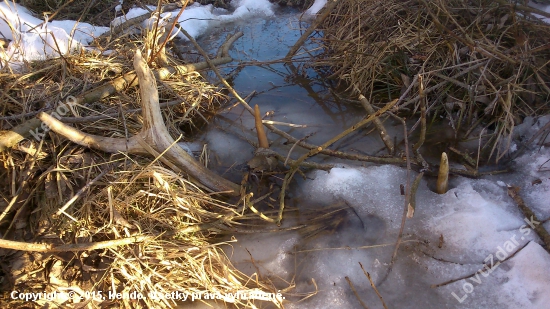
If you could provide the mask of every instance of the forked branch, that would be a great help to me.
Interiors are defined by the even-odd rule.
[[[160,110],[158,92],[155,77],[142,57],[141,52],[137,50],[134,59],[134,67],[139,81],[142,106],[143,126],[139,133],[127,140],[122,138],[110,138],[88,134],[67,125],[42,111],[37,117],[53,131],[80,145],[109,152],[126,152],[138,154],[151,154],[155,156],[160,153],[164,160],[179,168],[213,191],[228,193],[232,195],[239,195],[239,186],[221,177],[203,166],[178,145],[170,135],[164,123]],[[142,145],[149,145],[153,151],[148,147]]]

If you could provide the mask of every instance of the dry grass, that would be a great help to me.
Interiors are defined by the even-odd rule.
[[[327,51],[315,65],[331,67],[332,77],[344,81],[351,90],[355,84],[371,102],[385,102],[398,97],[417,75],[422,75],[428,98],[428,112],[434,120],[440,116],[447,119],[455,131],[457,139],[475,138],[472,133],[477,126],[485,128],[490,142],[485,144],[485,155],[497,160],[505,156],[514,126],[522,121],[523,117],[548,113],[550,70],[548,59],[550,59],[550,26],[539,21],[529,14],[516,9],[511,5],[500,5],[497,1],[435,0],[392,0],[388,1],[372,0],[351,1],[343,0],[325,21],[321,42]],[[419,111],[419,87],[415,85],[416,93],[410,94],[401,110],[409,115]]]
[[[243,217],[232,204],[222,201],[215,195],[203,191],[189,179],[173,172],[158,161],[136,155],[108,154],[76,145],[50,132],[40,141],[31,138],[0,154],[3,163],[0,167],[0,210],[4,211],[11,204],[10,212],[1,216],[0,229],[2,238],[29,243],[70,244],[93,243],[135,236],[150,236],[145,242],[90,251],[42,253],[0,249],[0,262],[3,279],[0,287],[1,291],[42,292],[64,291],[52,301],[39,300],[30,302],[1,299],[2,308],[37,307],[47,304],[51,307],[84,306],[78,308],[172,308],[178,303],[170,299],[113,300],[106,293],[140,293],[148,298],[149,293],[214,293],[215,302],[228,306],[253,308],[262,301],[228,296],[235,293],[277,292],[271,284],[249,278],[235,270],[221,249],[222,243],[213,243],[213,236],[239,221]],[[32,119],[38,111],[52,111],[65,103],[68,95],[77,96],[132,70],[132,60],[135,49],[149,49],[162,33],[150,31],[140,34],[125,35],[109,45],[113,52],[107,55],[97,52],[84,51],[54,59],[23,64],[23,73],[11,72],[6,66],[0,73],[0,83],[4,89],[0,95],[0,129],[7,130]],[[176,101],[181,103],[163,109],[165,122],[172,136],[192,136],[191,131],[207,120],[226,98],[218,89],[204,81],[200,73],[176,74],[158,83],[160,103]],[[73,105],[64,117],[86,117],[108,115],[102,119],[72,124],[84,132],[111,137],[127,137],[138,133],[142,125],[141,113],[127,111],[141,107],[137,87],[131,87],[95,102]],[[78,191],[102,173],[106,174],[80,195]],[[168,65],[177,65],[183,62],[168,52]],[[281,298],[268,300],[277,307],[281,306]],[[63,215],[55,215],[63,205],[69,205]],[[65,298],[72,291],[80,300]],[[154,68],[161,67],[155,60],[149,64]],[[76,195],[76,201],[67,204]]]
[[[268,287],[255,284],[244,285],[249,279],[233,269],[220,248],[221,243],[211,244],[212,233],[231,223],[232,207],[207,195],[187,180],[162,167],[155,165],[141,167],[132,163],[131,169],[119,169],[107,178],[106,183],[89,194],[84,201],[73,206],[67,211],[74,220],[67,216],[55,217],[54,213],[60,208],[55,195],[48,197],[47,193],[38,189],[34,198],[43,198],[41,205],[30,218],[30,223],[38,240],[54,243],[67,243],[94,242],[138,235],[154,236],[154,240],[140,244],[87,252],[51,255],[28,253],[17,253],[3,263],[11,266],[14,286],[8,289],[29,292],[75,291],[82,299],[82,303],[89,300],[92,307],[106,306],[113,300],[88,297],[95,292],[129,293],[136,292],[149,297],[150,293],[168,294],[177,291],[190,294],[218,293],[223,297],[219,302],[228,301],[244,307],[251,307],[252,301],[225,297],[226,293],[248,293],[259,288],[264,291],[270,291]],[[158,308],[169,308],[175,305],[174,301],[147,298],[138,303],[115,302],[117,307]],[[16,269],[25,259],[34,260],[31,265],[25,264],[24,269]],[[60,304],[67,300],[60,296],[54,300]],[[44,186],[56,186],[50,181],[45,181]],[[222,213],[227,213],[227,219],[223,219]],[[76,174],[79,170],[73,169],[71,173]]]

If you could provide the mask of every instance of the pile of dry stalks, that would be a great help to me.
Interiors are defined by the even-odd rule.
[[[495,1],[491,0],[392,0],[388,1],[372,0],[341,0],[322,25],[323,36],[320,40],[326,49],[326,54],[314,65],[331,67],[332,77],[345,81],[348,88],[357,94],[357,90],[371,102],[387,102],[400,97],[412,83],[413,89],[400,106],[409,119],[412,112],[420,112],[421,87],[425,90],[427,117],[447,118],[455,132],[455,138],[461,140],[480,137],[471,133],[485,128],[483,136],[488,139],[482,150],[482,157],[500,159],[506,154],[514,127],[526,117],[549,113],[548,102],[550,90],[550,26],[533,16],[534,11],[550,18],[550,14],[521,5],[516,5],[504,0]]]
[[[1,308],[76,306],[80,308],[114,307],[127,308],[169,308],[178,305],[186,295],[189,306],[194,295],[196,301],[231,303],[238,307],[253,307],[262,299],[280,307],[281,297],[268,297],[258,292],[277,293],[275,287],[247,277],[234,269],[220,248],[221,243],[212,243],[212,236],[245,218],[233,205],[222,201],[206,186],[175,171],[184,169],[167,155],[174,148],[180,148],[174,143],[163,149],[158,142],[160,128],[166,127],[171,136],[190,136],[191,129],[208,118],[225,98],[216,88],[205,82],[195,69],[209,66],[204,64],[186,64],[168,49],[160,28],[139,33],[131,32],[108,41],[110,53],[84,51],[54,59],[23,64],[24,73],[12,72],[7,65],[0,72],[1,95],[0,133],[2,164],[0,168],[0,260],[2,280],[0,290],[7,293],[0,303]],[[54,293],[33,301],[13,299],[27,293]],[[227,45],[214,60],[227,61]],[[116,144],[111,152],[102,150],[109,138]],[[143,147],[135,151],[113,151],[126,147]],[[153,75],[149,67],[155,72],[157,86],[151,79]],[[45,130],[41,123],[47,123],[51,130]],[[135,136],[143,138],[132,145]],[[164,117],[153,119],[155,113]]]

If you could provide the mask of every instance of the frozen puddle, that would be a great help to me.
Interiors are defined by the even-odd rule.
[[[278,288],[295,287],[285,292],[285,308],[362,308],[358,298],[369,308],[383,308],[359,264],[370,274],[389,308],[547,308],[550,301],[550,257],[541,245],[531,226],[542,224],[550,230],[550,223],[537,223],[523,217],[517,206],[507,194],[505,183],[521,187],[520,195],[540,219],[550,218],[550,151],[544,147],[527,153],[516,160],[514,173],[475,180],[458,177],[452,179],[452,189],[444,195],[438,195],[429,190],[427,180],[423,180],[417,193],[417,206],[415,217],[406,221],[402,243],[392,271],[386,276],[403,214],[404,198],[400,193],[400,186],[406,183],[406,169],[392,166],[359,167],[346,164],[329,172],[319,171],[310,172],[308,179],[299,183],[289,203],[298,206],[301,214],[284,220],[288,224],[306,224],[310,227],[321,224],[313,219],[335,205],[344,209],[325,218],[326,230],[321,233],[307,232],[261,233],[238,235],[231,254],[234,264],[245,273],[273,281]],[[286,79],[292,75],[282,64],[260,67],[246,67],[234,78],[235,87],[246,96],[254,89],[263,95],[250,103],[260,105],[263,112],[274,110],[273,120],[310,125],[300,130],[284,129],[304,136],[316,132],[308,141],[319,144],[356,121],[353,106],[325,106],[326,100],[316,96],[324,90],[316,83],[307,83],[308,92]],[[241,0],[236,2],[232,13],[207,6],[191,5],[180,20],[186,30],[196,36],[208,34],[215,27],[225,27],[232,23],[244,30],[246,39],[237,40],[231,52],[235,60],[271,60],[283,57],[302,33],[296,12],[275,15],[274,8],[267,0]],[[20,50],[12,43],[0,58],[16,64],[25,60],[42,59],[59,53],[44,47],[44,41],[49,42],[53,32],[64,53],[75,48],[84,48],[92,39],[108,29],[70,21],[42,23],[22,7],[6,1],[0,3],[0,16],[17,28],[18,37],[13,38],[9,24],[0,19],[0,33],[10,39],[19,39],[26,49]],[[244,140],[254,136],[252,120],[248,115],[241,116],[242,109],[237,108],[224,116],[230,120],[223,127],[218,120],[202,137],[219,160],[231,166],[246,162],[252,155],[253,148]],[[360,143],[350,143],[355,150],[366,152],[384,147],[377,137],[360,136]],[[528,119],[523,126],[515,127],[516,135],[530,138],[544,123]],[[276,145],[282,144],[280,137],[269,135],[270,140]],[[146,11],[136,8],[130,13],[136,16]],[[388,134],[395,136],[401,128],[395,128]],[[68,38],[74,27],[76,36]],[[316,1],[317,8],[325,1]],[[258,15],[263,21],[252,20]]]
[[[406,221],[403,241],[391,273],[385,278],[403,215],[404,197],[400,193],[400,185],[406,184],[406,169],[393,166],[354,167],[349,165],[333,169],[329,172],[315,170],[294,194],[300,201],[297,206],[305,211],[316,209],[320,215],[325,207],[337,204],[347,206],[342,215],[332,217],[333,221],[342,220],[340,224],[330,231],[308,239],[303,233],[291,232],[237,236],[238,242],[234,245],[233,260],[239,268],[249,274],[257,273],[276,282],[294,283],[297,287],[290,294],[301,295],[317,291],[315,295],[303,301],[285,304],[285,308],[362,308],[347,280],[351,281],[361,300],[370,308],[383,308],[359,264],[370,274],[389,308],[546,308],[550,302],[550,256],[541,246],[532,226],[542,224],[525,219],[514,201],[508,195],[505,183],[519,186],[522,197],[541,219],[550,216],[550,173],[549,168],[550,150],[544,149],[528,153],[517,159],[514,173],[475,180],[459,177],[453,178],[451,184],[453,188],[442,196],[430,191],[424,178],[416,195],[417,203],[415,217]],[[532,134],[542,125],[529,120],[516,130],[522,134]],[[298,224],[311,222],[311,214],[298,219]],[[411,171],[411,182],[417,173]],[[254,259],[253,265],[245,247]]]
[[[304,231],[240,234],[227,252],[236,266],[249,275],[271,280],[277,288],[295,287],[286,291],[284,308],[362,308],[348,281],[352,283],[357,294],[368,308],[384,308],[359,264],[370,274],[389,308],[545,308],[550,301],[550,258],[513,200],[508,196],[506,184],[518,186],[522,197],[541,219],[550,218],[550,162],[550,151],[544,148],[539,151],[528,152],[516,160],[514,173],[475,180],[459,177],[451,178],[452,189],[444,195],[434,194],[428,187],[429,179],[424,178],[416,195],[417,205],[415,217],[406,221],[402,243],[392,271],[386,276],[403,215],[404,199],[400,192],[400,185],[406,185],[406,169],[393,166],[353,167],[354,162],[331,159],[322,163],[346,163],[328,172],[312,171],[304,182],[298,175],[286,206],[299,208],[299,214],[286,213],[285,226],[308,224]],[[246,67],[234,78],[235,88],[244,96],[255,90],[261,94],[250,101],[251,105],[258,104],[263,112],[274,111],[271,120],[309,125],[299,129],[280,128],[300,138],[316,132],[307,140],[314,144],[321,144],[357,121],[362,112],[350,106],[322,106],[329,100],[316,100],[314,95],[286,79],[290,74],[283,65],[274,64],[268,67]],[[246,140],[255,140],[253,119],[238,106],[223,114],[224,120],[216,119],[202,137],[222,166],[218,171],[228,176],[230,168],[250,160],[254,149]],[[236,42],[231,54],[235,59],[264,61],[282,57],[299,36],[299,32],[288,25],[299,25],[291,13],[246,25],[245,37]],[[359,135],[357,142],[350,140],[336,146],[340,149],[373,154],[384,147],[378,137]],[[529,139],[545,122],[527,119],[525,124],[515,128],[515,138]],[[327,226],[323,233],[312,235],[318,224],[311,221],[333,207],[345,208],[323,221]],[[269,139],[279,153],[287,153],[292,145],[283,146],[284,139],[270,134]],[[398,137],[403,128],[388,123],[389,134]],[[311,82],[313,90],[323,97],[323,88]],[[274,229],[276,225],[261,222],[266,229]],[[235,181],[240,180],[241,171],[234,171]],[[299,157],[301,149],[294,149],[293,158]],[[411,172],[411,183],[417,173]]]

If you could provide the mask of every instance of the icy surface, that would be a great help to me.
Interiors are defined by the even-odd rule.
[[[209,130],[204,139],[208,143],[212,156],[210,161],[217,162],[224,162],[224,168],[228,168],[235,165],[242,164],[252,158],[253,154],[253,147],[244,140],[242,140],[237,137],[226,134],[222,131],[217,129]]]
[[[428,183],[436,180],[424,177],[416,195],[416,212],[414,218],[406,220],[403,243],[391,273],[386,275],[403,214],[404,198],[400,193],[400,185],[406,184],[406,169],[393,166],[379,166],[365,167],[344,166],[327,171],[314,171],[294,194],[303,202],[297,206],[304,210],[314,208],[320,213],[328,206],[338,204],[350,207],[344,220],[336,230],[308,239],[298,233],[281,235],[279,240],[271,235],[266,243],[260,235],[239,238],[239,245],[251,250],[260,250],[263,265],[269,265],[269,276],[295,279],[297,293],[317,292],[315,296],[301,302],[288,304],[286,308],[360,308],[361,305],[349,286],[348,278],[368,308],[383,308],[359,264],[370,273],[389,308],[545,308],[550,301],[550,255],[539,245],[540,241],[532,228],[540,223],[524,217],[514,201],[507,194],[507,185],[519,186],[522,197],[540,218],[548,218],[550,214],[550,150],[532,147],[516,160],[514,172],[475,180],[462,177],[454,177],[451,181],[451,189],[445,194],[439,195],[429,189]],[[545,118],[526,120],[525,124],[518,126],[516,140],[528,139],[549,120]],[[288,246],[274,245],[275,255],[262,245],[281,242],[289,238]],[[250,256],[235,255],[239,265],[250,265]],[[301,222],[308,222],[311,218],[304,217]],[[416,174],[412,171],[411,180]]]
[[[533,7],[546,12],[549,13],[550,13],[550,5],[548,4],[538,3],[534,1],[529,1],[529,6]],[[550,18],[538,15],[539,14],[533,14],[542,20],[548,23],[550,22]]]

